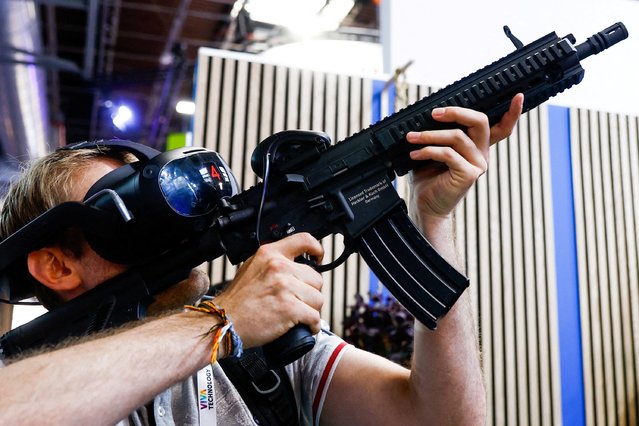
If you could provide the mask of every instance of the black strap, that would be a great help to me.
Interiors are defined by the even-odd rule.
[[[127,140],[119,139],[109,139],[105,140],[86,141],[70,144],[57,149],[60,150],[94,149],[98,147],[107,147],[116,150],[130,152],[134,154],[140,160],[147,160],[156,156],[161,152],[149,146]]]
[[[288,376],[284,368],[269,369],[267,365],[261,348],[247,349],[240,358],[224,358],[218,362],[235,387],[250,410],[259,425],[265,425],[274,426],[278,425],[295,426],[299,425],[299,416],[294,392]]]

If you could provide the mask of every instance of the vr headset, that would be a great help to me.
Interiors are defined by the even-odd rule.
[[[26,259],[30,252],[54,243],[63,230],[71,228],[80,229],[90,245],[100,256],[114,263],[133,265],[147,261],[175,247],[194,234],[203,231],[213,223],[220,208],[225,205],[227,199],[238,193],[238,185],[228,165],[216,152],[202,148],[190,147],[180,148],[162,153],[144,145],[124,140],[115,139],[80,143],[66,146],[61,150],[74,150],[88,148],[105,148],[134,154],[138,160],[115,169],[101,178],[90,188],[82,202],[65,202],[43,213],[0,243],[0,296],[13,303],[34,296],[33,278],[28,274]]]

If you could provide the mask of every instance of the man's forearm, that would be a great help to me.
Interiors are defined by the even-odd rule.
[[[136,408],[146,403],[163,390],[196,372],[210,361],[212,341],[201,337],[213,326],[214,317],[191,312],[170,315],[112,335],[18,361],[5,368],[0,368],[0,424],[42,425],[44,415],[50,424],[114,424]]]
[[[436,331],[431,331],[418,322],[415,326],[414,355],[411,378],[415,389],[419,392],[424,391],[431,399],[428,404],[432,409],[428,413],[440,417],[433,419],[432,424],[484,424],[486,411],[484,387],[479,358],[479,352],[468,292],[465,292],[445,317],[440,320]],[[460,269],[459,257],[454,239],[454,220],[450,217],[432,218],[414,217],[430,242],[448,262]]]

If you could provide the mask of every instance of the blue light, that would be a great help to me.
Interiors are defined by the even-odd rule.
[[[121,105],[111,114],[111,118],[114,126],[123,132],[133,121],[134,117],[133,111],[125,105]]]

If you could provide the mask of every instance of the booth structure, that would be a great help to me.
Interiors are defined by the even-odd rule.
[[[638,424],[639,367],[639,254],[637,245],[639,229],[639,118],[590,110],[544,105],[524,115],[512,136],[491,149],[490,168],[457,209],[457,239],[465,266],[479,331],[489,406],[489,425],[527,425]],[[201,48],[196,79],[196,110],[193,136],[194,144],[216,150],[227,161],[244,190],[258,182],[250,167],[250,155],[259,141],[280,130],[302,129],[327,132],[336,143],[398,109],[431,93],[433,88],[410,84],[397,87],[378,77],[344,75],[269,63],[255,56]],[[343,333],[343,320],[358,295],[386,292],[358,255],[353,255],[342,266],[324,274],[326,301],[322,314],[337,334]],[[232,279],[236,268],[221,257],[209,265],[213,283]],[[323,239],[328,261],[340,255],[343,247],[340,236]],[[404,177],[395,182],[401,197],[408,199]]]

